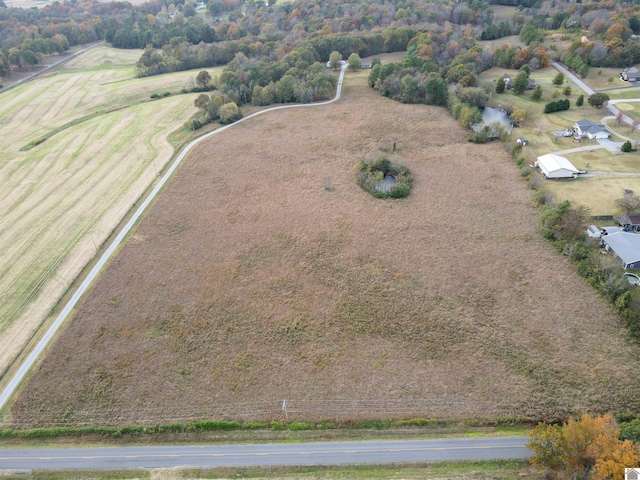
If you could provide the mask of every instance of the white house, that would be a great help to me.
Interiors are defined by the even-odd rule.
[[[607,251],[613,252],[616,256],[616,258],[625,270],[628,269],[640,268],[640,234],[630,233],[622,231],[600,237]]]
[[[605,139],[609,137],[609,133],[603,125],[597,124],[590,120],[584,119],[579,121],[574,124],[574,132],[576,137],[583,138],[588,138],[589,140],[600,139]]]
[[[640,80],[640,71],[638,68],[634,67],[629,67],[631,68],[626,68],[621,72],[620,77],[622,80],[631,82],[638,81]]]
[[[539,168],[542,174],[549,179],[572,178],[576,178],[580,172],[567,158],[553,154],[547,154],[537,158],[537,160],[533,166]]]

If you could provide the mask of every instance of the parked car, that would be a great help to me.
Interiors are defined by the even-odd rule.
[[[640,278],[638,275],[631,273],[624,273],[624,275],[630,285],[635,286],[640,285]]]

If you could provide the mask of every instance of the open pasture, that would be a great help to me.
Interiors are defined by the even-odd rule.
[[[74,71],[55,72],[4,93],[0,98],[0,116],[3,132],[3,148],[0,154],[0,183],[3,193],[0,204],[0,297],[0,371],[4,371],[15,356],[101,244],[172,156],[174,149],[166,140],[167,136],[182,125],[194,111],[192,95],[175,96],[152,102],[139,103],[144,97],[143,89],[132,76],[131,52],[125,52],[120,62],[119,51],[100,46],[89,53],[97,65],[104,65],[103,58],[120,67],[91,69],[91,62],[81,58],[72,62],[79,68]],[[100,109],[101,114],[63,130],[29,151],[20,151],[21,147],[59,126]],[[176,88],[183,80],[164,76],[165,82]],[[103,81],[114,78],[129,79],[105,86]],[[111,111],[113,107],[126,106],[122,98],[130,102],[128,107]]]
[[[0,106],[0,125],[3,129],[4,147],[0,153],[0,162],[15,159],[16,151],[33,141],[37,140],[56,128],[90,114],[118,109],[149,100],[151,93],[171,92],[176,94],[184,87],[188,87],[191,78],[195,78],[197,71],[188,71],[139,79],[135,78],[134,65],[142,51],[117,50],[107,47],[96,47],[74,59],[62,67],[46,74],[41,77],[2,94]],[[212,76],[216,76],[216,69],[208,69]]]
[[[100,279],[11,408],[13,421],[26,424],[155,422],[197,418],[284,419],[283,399],[287,400],[289,419],[326,419],[374,417],[494,417],[507,415],[553,418],[584,411],[636,410],[639,406],[640,380],[636,346],[627,342],[618,317],[540,235],[538,211],[531,207],[531,194],[500,144],[475,145],[466,142],[467,133],[443,108],[400,104],[376,95],[361,77],[347,79],[344,96],[338,103],[321,107],[280,110],[249,120],[211,138],[193,151]],[[356,186],[354,167],[361,158],[371,159],[384,154],[408,166],[415,178],[409,198],[390,202],[376,199]]]

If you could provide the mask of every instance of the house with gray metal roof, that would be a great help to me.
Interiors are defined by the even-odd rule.
[[[624,269],[635,269],[640,268],[640,234],[635,234],[622,231],[603,236],[602,235],[601,239],[607,251],[612,251],[615,255],[617,260]]]
[[[599,124],[587,119],[584,119],[579,121],[574,124],[574,128],[575,136],[581,138],[587,137],[589,140],[600,139],[600,138],[605,139],[609,137],[609,133],[603,125]]]
[[[623,81],[627,81],[631,82],[638,81],[640,80],[640,71],[638,68],[634,67],[629,67],[631,68],[626,68],[621,72],[620,77]]]

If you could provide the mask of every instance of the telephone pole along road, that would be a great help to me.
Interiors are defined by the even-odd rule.
[[[294,444],[159,446],[98,448],[73,448],[0,450],[0,469],[94,469],[117,468],[162,468],[186,466],[193,467],[227,467],[359,464],[418,462],[453,460],[527,459],[533,454],[525,447],[528,437],[505,437],[501,438],[466,438],[431,440],[306,443]]]

